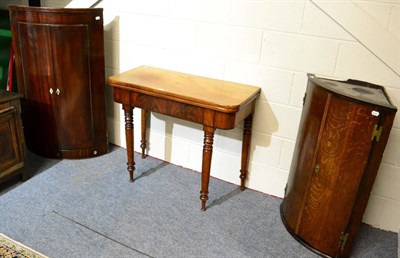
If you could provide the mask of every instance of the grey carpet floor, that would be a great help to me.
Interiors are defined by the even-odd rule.
[[[293,239],[281,222],[279,211],[281,199],[251,190],[240,191],[237,186],[212,178],[210,182],[208,208],[206,212],[201,212],[199,196],[200,182],[200,174],[150,157],[143,159],[136,155],[136,180],[133,184],[129,183],[126,168],[126,156],[125,149],[113,146],[109,154],[90,159],[57,161],[41,159],[31,162],[33,168],[44,168],[43,172],[8,191],[3,189],[0,198],[0,232],[50,257],[318,257]],[[397,257],[398,235],[363,225],[353,252],[353,257]]]

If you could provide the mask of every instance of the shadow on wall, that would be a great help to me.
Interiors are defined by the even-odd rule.
[[[256,146],[265,147],[270,146],[272,134],[277,131],[279,127],[279,123],[270,106],[266,100],[265,94],[262,90],[260,98],[256,101],[255,112],[253,122],[251,146],[249,156],[251,161],[252,155],[256,148]],[[165,129],[164,156],[164,160],[168,161],[172,161],[172,136],[174,133],[174,127],[179,126],[189,127],[199,134],[194,137],[198,138],[198,143],[202,145],[203,135],[203,125],[155,113],[151,113],[155,118],[161,121],[165,124]],[[214,143],[214,150],[218,150],[220,147],[224,148],[224,151],[233,152],[234,154],[241,155],[241,146],[243,134],[243,120],[234,129],[228,130],[217,129],[215,132]],[[147,133],[148,137],[148,146],[147,151],[151,150],[151,135]],[[240,145],[240,149],[236,148],[233,151],[230,145],[234,147]],[[254,127],[257,122],[257,125],[262,125],[262,131],[261,133],[259,126]],[[263,99],[264,105],[259,105],[261,99]],[[149,127],[151,119],[148,119]],[[226,139],[227,139],[232,143],[227,143]]]
[[[264,146],[269,146],[272,134],[278,131],[279,127],[279,123],[277,118],[273,112],[272,108],[269,103],[266,94],[264,90],[262,90],[260,96],[257,101],[256,103],[255,112],[255,119],[257,119],[257,124],[262,124],[262,133],[268,135],[268,140],[265,142],[263,142],[259,145]],[[253,123],[253,129],[255,129],[255,132],[256,130],[261,128],[254,128],[254,122]],[[261,106],[260,103],[264,103]]]
[[[105,85],[106,99],[106,103],[107,117],[117,118],[121,116],[121,112],[122,108],[118,105],[114,103],[113,98],[113,88],[109,86],[107,82],[107,78],[111,75],[109,69],[117,69],[116,73],[119,72],[119,58],[120,54],[119,52],[119,48],[113,46],[113,42],[119,42],[119,29],[120,17],[116,16],[110,21],[104,21],[105,26],[104,24],[105,53],[106,77],[105,75],[106,81]]]

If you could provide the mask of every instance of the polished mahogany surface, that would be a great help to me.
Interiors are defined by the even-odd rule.
[[[297,139],[284,200],[281,206],[282,218],[289,232],[308,247],[324,256],[337,257],[348,257],[356,237],[386,144],[396,111],[383,87],[358,81],[351,81],[343,82],[319,78],[309,74],[309,80]]]
[[[203,124],[204,136],[202,171],[202,181],[201,192],[202,210],[206,210],[206,202],[208,198],[208,191],[214,134],[215,128],[226,129],[232,129],[240,122],[244,120],[242,155],[242,161],[240,173],[241,183],[241,189],[245,188],[244,183],[246,179],[251,135],[251,131],[255,102],[260,93],[260,88],[252,86],[218,80],[147,66],[142,66],[135,69],[109,77],[108,83],[114,88],[114,100],[122,104],[125,115],[125,124],[128,158],[128,170],[130,174],[130,181],[134,181],[133,173],[135,168],[133,157],[133,108],[138,107],[142,109],[142,157],[144,153],[147,143],[145,130],[148,110],[202,124]]]
[[[259,94],[260,89],[257,87],[198,76],[186,74],[168,70],[147,66],[142,66],[136,69],[109,77],[109,83],[118,82],[119,88],[135,88],[135,91],[145,90],[147,94],[155,96],[162,96],[162,98],[173,100],[176,99],[183,103],[194,104],[197,106],[227,113],[237,112],[241,106],[253,99],[255,95]]]
[[[26,153],[24,137],[20,115],[21,111],[20,104],[20,99],[21,95],[19,94],[7,92],[0,90],[0,182],[1,182],[13,176],[20,174],[21,170],[25,162]],[[23,179],[27,179],[25,175],[23,175]]]
[[[23,96],[22,103],[22,116],[28,149],[43,156],[54,158],[83,158],[97,156],[108,152],[108,146],[105,109],[105,86],[103,24],[102,9],[72,9],[42,8],[18,6],[9,6],[17,75],[18,89]]]

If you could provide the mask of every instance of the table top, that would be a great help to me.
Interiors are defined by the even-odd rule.
[[[258,87],[198,76],[178,72],[147,66],[140,66],[140,67],[109,77],[108,81],[110,86],[159,97],[163,98],[192,104],[198,106],[204,106],[212,109],[216,109],[223,112],[234,112],[239,111],[240,107],[253,100],[260,94],[261,89]]]

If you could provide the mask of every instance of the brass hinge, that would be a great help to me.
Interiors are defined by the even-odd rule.
[[[342,252],[346,244],[348,237],[349,233],[344,233],[342,232],[339,238],[339,247]]]
[[[374,137],[377,142],[379,141],[382,130],[382,126],[380,126],[378,127],[377,123],[374,127],[371,139],[372,142],[374,139]]]

